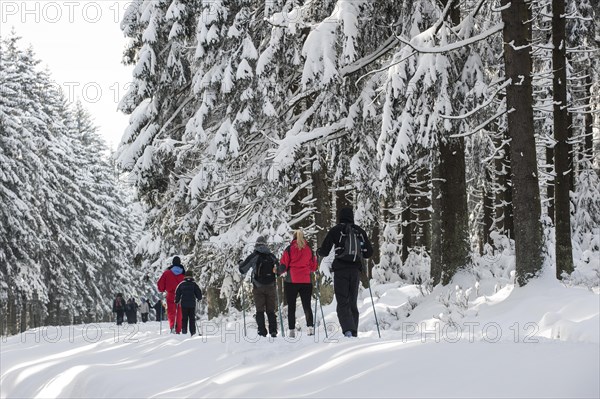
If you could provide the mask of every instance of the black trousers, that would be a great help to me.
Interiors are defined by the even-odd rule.
[[[268,330],[269,334],[276,335],[277,333],[277,323],[275,311],[276,307],[276,288],[275,283],[271,285],[268,285],[259,287],[255,286],[253,288],[253,293],[256,309],[256,319],[258,327],[258,334],[262,336],[267,336],[267,329],[265,325],[265,311],[268,319]]]
[[[122,325],[124,318],[124,311],[122,310],[117,310],[116,313],[117,325]]]
[[[189,323],[189,331],[192,336],[196,334],[196,324],[195,311],[195,307],[181,307],[182,319],[182,333],[187,335],[188,329],[188,321]]]
[[[357,336],[357,332],[359,320],[359,313],[357,305],[358,290],[360,281],[360,273],[358,269],[345,269],[334,271],[334,289],[337,305],[337,315],[343,333],[350,331],[353,336]]]
[[[286,300],[288,307],[288,325],[289,329],[295,329],[296,317],[296,299],[299,293],[300,296],[308,327],[312,327],[314,324],[311,306],[312,284],[308,283],[293,283],[285,282],[285,290]]]
[[[142,322],[144,322],[144,323],[148,321],[148,313],[141,313]]]

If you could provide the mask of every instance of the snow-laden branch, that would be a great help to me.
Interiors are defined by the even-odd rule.
[[[289,192],[288,198],[286,202],[286,205],[290,205],[292,202],[294,198],[298,193],[301,190],[308,187],[312,185],[312,179],[308,179],[301,184],[296,187],[290,194]]]
[[[485,101],[474,109],[464,114],[456,116],[446,115],[440,114],[439,116],[442,118],[454,120],[463,119],[467,118],[473,115],[493,102],[499,92],[504,89],[510,85],[512,81],[511,79],[507,79],[503,84],[499,86],[497,90]]]
[[[505,110],[507,109],[502,109],[494,115],[483,122],[472,130],[468,132],[459,134],[454,134],[449,137],[454,138],[466,137],[474,134],[481,130],[490,123],[492,122],[509,111]]]
[[[330,125],[316,128],[308,132],[299,132],[295,134],[291,131],[281,140],[277,140],[279,146],[273,152],[271,158],[273,163],[269,175],[272,176],[278,176],[278,172],[292,164],[295,158],[294,157],[295,152],[305,144],[312,141],[326,137],[344,129],[346,125],[346,118],[342,118],[342,119]]]
[[[433,27],[434,34],[438,34],[437,33],[450,13],[450,12],[456,1],[457,0],[448,0],[446,5],[441,15],[435,23]]]
[[[359,82],[364,78],[370,75],[375,73],[382,72],[390,68],[403,62],[409,58],[417,54],[417,51],[413,51],[413,52],[399,60],[391,63],[382,68],[371,71],[368,72],[360,77],[359,78],[355,83],[355,87],[359,88],[358,87]]]
[[[386,41],[373,52],[341,68],[340,72],[340,76],[346,76],[355,72],[375,61],[384,55],[392,49],[398,44],[398,40],[395,35],[389,37]]]
[[[426,47],[417,46],[413,44],[409,41],[399,36],[396,36],[400,42],[410,47],[414,50],[419,53],[444,53],[456,50],[466,46],[471,45],[480,41],[484,40],[493,35],[497,33],[502,31],[504,27],[504,23],[500,23],[493,27],[488,30],[464,40],[458,41],[445,46],[431,47],[424,48]]]

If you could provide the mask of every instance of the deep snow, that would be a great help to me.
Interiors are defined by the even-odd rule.
[[[256,330],[249,326],[247,339],[242,336],[242,324],[232,317],[213,322],[202,319],[203,337],[193,337],[166,334],[166,322],[160,335],[158,322],[119,327],[109,324],[38,328],[1,341],[0,397],[129,397],[431,397],[600,397],[599,294],[584,288],[568,288],[551,279],[540,279],[521,289],[508,285],[489,295],[471,295],[466,308],[438,299],[446,296],[443,287],[437,287],[432,294],[422,298],[417,286],[402,286],[398,283],[374,285],[373,290],[380,323],[386,328],[378,339],[368,290],[362,291],[360,338],[342,338],[337,330],[335,303],[324,308],[331,331],[327,340],[321,327],[315,337],[256,339]],[[409,298],[419,304],[407,314]]]

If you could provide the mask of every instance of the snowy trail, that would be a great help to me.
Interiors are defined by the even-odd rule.
[[[91,398],[282,397],[360,398],[365,397],[470,397],[474,398],[533,397],[600,398],[600,294],[581,288],[568,288],[548,277],[517,289],[510,285],[486,295],[474,296],[466,309],[453,308],[463,316],[442,305],[439,299],[447,288],[440,288],[426,297],[405,317],[401,311],[409,299],[419,296],[417,287],[398,284],[375,285],[373,290],[380,322],[385,326],[381,340],[377,337],[370,298],[364,291],[359,301],[361,317],[358,339],[346,339],[336,330],[335,303],[324,307],[326,318],[332,329],[327,340],[321,327],[314,337],[256,339],[256,329],[250,327],[246,339],[235,313],[222,320],[200,323],[204,336],[194,337],[166,334],[166,322],[160,335],[158,322],[118,327],[110,323],[34,329],[13,337],[0,337],[0,398]],[[452,316],[455,328],[439,320]]]
[[[598,344],[565,342],[542,339],[537,343],[515,343],[507,339],[496,343],[462,341],[457,343],[412,341],[404,339],[398,332],[385,333],[383,340],[373,337],[325,342],[324,338],[302,337],[294,342],[281,338],[251,342],[238,335],[217,333],[211,336],[193,338],[163,334],[159,336],[157,322],[141,326],[130,342],[125,342],[130,331],[116,330],[115,325],[105,324],[86,329],[82,326],[62,327],[59,340],[55,328],[30,331],[27,335],[15,336],[2,341],[0,392],[1,398],[28,397],[46,398],[67,397],[299,397],[507,397],[511,396],[562,397],[599,397],[598,382],[600,353]]]

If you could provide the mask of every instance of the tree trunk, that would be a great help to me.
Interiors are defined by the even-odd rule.
[[[352,200],[352,191],[343,188],[341,189],[337,189],[335,194],[336,194],[335,200],[336,206],[336,210],[339,215],[339,209],[346,207],[353,207]],[[333,225],[337,224],[340,220],[337,220],[337,214],[335,218]]]
[[[432,197],[431,201],[433,210],[431,220],[431,269],[430,273],[434,287],[441,282],[442,272],[442,248],[444,237],[442,233],[441,212],[441,192],[439,155],[434,155],[432,171]]]
[[[313,184],[312,190],[315,201],[315,209],[314,218],[317,231],[316,241],[318,246],[322,243],[328,231],[332,224],[330,185],[327,176],[326,162],[319,159],[318,161],[319,169],[311,171],[311,175]],[[318,152],[313,154],[318,157]]]
[[[457,271],[467,265],[469,256],[468,227],[468,216],[465,171],[465,147],[463,138],[450,138],[440,141],[440,160],[441,190],[441,227],[443,236],[442,247],[442,284],[448,284]]]
[[[225,301],[220,298],[220,288],[218,287],[209,286],[206,290],[207,306],[207,315],[209,320],[220,315],[224,311],[225,305]],[[243,295],[246,295],[245,300],[245,305],[248,306],[252,299],[247,297],[250,291],[246,290]]]
[[[410,201],[407,197],[407,201],[402,212],[401,219],[402,217],[401,233],[402,231],[402,250],[401,254],[402,264],[404,265],[408,257],[410,249],[413,245],[412,238],[413,238],[412,233],[413,221],[412,223]]]
[[[417,172],[416,190],[417,196],[416,202],[417,208],[416,212],[417,216],[418,229],[419,233],[415,244],[424,248],[429,255],[431,252],[431,196],[430,178],[431,174],[428,167],[420,167]]]
[[[547,200],[547,212],[553,224],[555,223],[555,209],[554,205],[555,201],[555,183],[556,179],[553,178],[547,182],[546,190]],[[554,148],[546,147],[546,165],[554,165]],[[553,168],[554,172],[557,169]]]
[[[439,151],[439,171],[441,201],[436,204],[440,206],[440,218],[442,239],[441,244],[441,283],[447,285],[459,269],[467,265],[469,254],[469,245],[467,237],[468,231],[468,216],[467,197],[465,173],[466,169],[465,162],[465,147],[463,138],[451,138],[457,125],[453,125],[452,132],[448,132],[447,137],[440,136],[438,141]],[[443,7],[452,2],[449,17],[452,25],[456,26],[460,24],[460,11],[457,0],[442,0]]]
[[[299,190],[296,194],[292,200],[291,205],[291,213],[292,219],[295,219],[301,215],[306,211],[307,204],[303,202],[309,196],[309,192],[306,187]],[[291,227],[296,228],[307,228],[310,224],[310,218],[306,217]],[[300,174],[295,182],[292,190],[304,183],[304,178],[305,178],[302,167],[297,173]]]
[[[586,161],[592,163],[593,159],[593,117],[592,110],[594,109],[592,87],[593,82],[592,81],[591,74],[594,73],[590,70],[588,73],[586,80],[586,85],[589,89],[589,108],[585,115],[584,120],[584,135],[585,133],[584,141],[584,145],[583,156],[585,157]]]
[[[28,327],[27,312],[27,306],[28,304],[27,299],[23,293],[21,297],[20,316],[20,332],[22,332],[26,331]]]
[[[510,147],[507,143],[505,146],[505,163],[506,175],[504,176],[505,184],[505,189],[503,197],[504,205],[504,230],[507,237],[514,239],[514,221],[513,198],[512,170],[511,165],[511,154]]]
[[[554,122],[554,137],[556,144],[554,148],[555,162],[555,228],[556,240],[555,244],[556,260],[556,277],[561,280],[563,273],[570,274],[574,269],[573,264],[570,217],[570,195],[572,170],[570,156],[571,147],[568,141],[571,136],[571,129],[567,107],[567,90],[566,85],[567,79],[566,66],[566,40],[565,0],[553,0],[552,4],[553,12],[552,24],[553,48],[553,82],[554,104],[553,112]]]
[[[521,287],[542,270],[542,229],[540,220],[541,212],[533,118],[533,99],[531,79],[532,70],[531,49],[531,13],[528,7],[530,3],[523,0],[501,0],[502,11],[504,47],[505,76],[512,81],[507,88],[508,132],[510,139],[512,189],[514,218],[518,221],[514,233],[516,257],[516,280]]]
[[[7,329],[8,335],[13,335],[18,333],[17,314],[17,306],[15,296],[9,294],[7,300],[7,309],[8,307],[7,316]]]
[[[514,238],[513,233],[514,229],[512,203],[512,183],[510,177],[511,173],[510,162],[510,147],[506,144],[502,145],[502,140],[499,139],[495,141],[496,148],[500,147],[499,151],[501,151],[502,156],[495,159],[496,190],[495,208],[496,212],[495,217],[496,225],[499,232],[510,238]]]
[[[483,215],[482,238],[482,244],[480,250],[480,254],[483,254],[483,249],[486,244],[490,244],[490,236],[494,223],[494,205],[493,178],[492,174],[487,167],[485,170],[485,183],[483,191]]]

